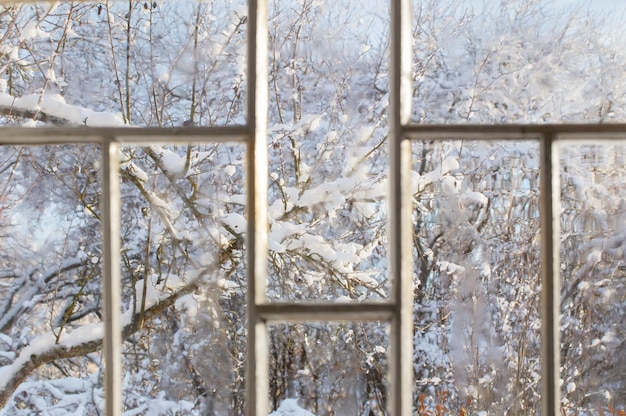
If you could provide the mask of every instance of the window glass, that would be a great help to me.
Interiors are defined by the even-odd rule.
[[[168,146],[155,144],[147,147],[124,146],[119,153],[122,212],[121,235],[122,307],[124,384],[124,411],[140,413],[149,408],[194,415],[217,410],[241,412],[245,404],[243,368],[245,364],[246,287],[244,258],[245,200],[242,146],[210,145]],[[3,412],[22,411],[38,412],[53,408],[88,414],[101,410],[104,394],[101,383],[104,371],[100,345],[103,335],[102,309],[101,171],[99,146],[89,145],[22,147],[2,146],[0,172],[2,176],[0,284],[1,329],[0,354]],[[23,383],[22,374],[31,376]]]
[[[494,141],[494,142],[450,140],[437,142],[415,142],[413,146],[414,250],[415,302],[414,306],[416,401],[423,414],[445,407],[455,414],[532,414],[538,408],[540,367],[540,243],[538,141]]]
[[[360,414],[371,414],[382,415],[386,414],[387,374],[388,324],[355,322],[353,323],[313,323],[279,324],[269,326],[271,344],[270,353],[270,404],[272,410],[277,410],[278,415],[288,414],[287,407],[296,405],[317,415]]]
[[[624,159],[626,147],[625,141],[605,142],[596,140],[582,143],[564,143],[560,145],[561,157],[561,244],[562,276],[561,309],[562,353],[563,405],[565,409],[590,414],[601,412],[614,413],[623,412],[626,399],[624,392],[624,365],[620,357],[624,356],[625,311],[626,287],[624,283],[626,272],[624,261],[626,222],[626,195]]]
[[[271,1],[269,24],[270,45],[269,88],[270,99],[269,126],[269,184],[270,246],[268,296],[269,300],[361,300],[386,297],[388,292],[385,240],[386,218],[386,182],[388,82],[389,12],[387,2],[373,2],[365,9],[359,2],[337,1]]]
[[[126,407],[140,409],[148,396],[160,398],[186,414],[242,414],[244,405],[245,327],[246,323],[245,234],[244,150],[243,146],[207,145],[168,146],[155,144],[147,147],[125,146],[121,150],[122,236],[123,316],[126,321],[124,351],[125,376],[124,389]]]
[[[414,90],[412,122],[420,124],[431,123],[523,123],[612,122],[624,120],[625,97],[620,92],[624,84],[623,69],[626,57],[619,16],[624,17],[623,5],[619,2],[535,1],[519,0],[494,2],[478,0],[461,2],[452,0],[437,1],[415,0],[414,37]]]
[[[124,125],[169,127],[192,126],[215,126],[245,124],[247,7],[245,1],[156,1],[71,2],[39,3],[0,7],[0,31],[4,34],[0,40],[0,126],[117,126]]]
[[[101,300],[101,278],[102,248],[100,199],[102,190],[99,173],[98,147],[91,145],[62,145],[58,146],[0,146],[0,340],[0,406],[2,414],[40,414],[53,407],[68,413],[81,412],[94,414],[102,408],[102,358],[99,345],[103,334]],[[23,375],[30,376],[26,381],[22,380]]]

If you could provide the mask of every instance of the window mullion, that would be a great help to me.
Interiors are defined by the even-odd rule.
[[[391,323],[390,346],[390,414],[401,416],[412,416],[413,353],[412,308],[413,297],[412,266],[411,209],[412,205],[410,175],[411,169],[411,142],[404,134],[403,127],[410,123],[412,90],[411,62],[412,58],[411,39],[411,23],[412,13],[410,0],[391,0],[391,31],[390,78],[391,82],[390,121],[390,180],[389,211],[390,271],[393,283],[392,296],[394,311]]]
[[[560,328],[559,324],[560,308],[560,261],[559,257],[560,241],[560,204],[559,157],[556,142],[552,134],[546,134],[542,137],[541,144],[540,175],[541,243],[541,277],[542,291],[541,300],[542,346],[543,415],[560,415]]]
[[[102,142],[102,181],[103,245],[103,298],[104,332],[103,347],[105,367],[104,371],[105,411],[106,416],[122,416],[122,368],[121,345],[122,341],[121,326],[121,294],[120,247],[121,243],[120,228],[120,189],[118,172],[119,168],[119,145],[109,138],[105,138]]]
[[[247,416],[267,415],[269,411],[268,395],[269,389],[268,338],[266,321],[261,318],[257,310],[257,305],[264,303],[266,296],[267,253],[268,241],[267,203],[268,177],[267,121],[268,107],[268,57],[267,0],[249,0],[248,27],[248,94],[247,111],[248,133],[247,160],[247,207],[248,229],[247,251],[248,295],[248,337],[246,387],[247,407]]]

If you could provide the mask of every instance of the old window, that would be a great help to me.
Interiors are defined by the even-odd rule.
[[[441,413],[559,414],[564,411],[614,410],[623,404],[621,368],[606,358],[624,353],[620,336],[624,298],[624,125],[603,123],[624,119],[614,86],[623,78],[624,49],[603,39],[595,22],[553,11],[531,1],[503,2],[499,11],[462,8],[457,2],[377,1],[367,5],[349,1],[121,1],[23,4],[1,1],[0,100],[0,245],[0,403],[8,414],[53,408],[70,413],[105,414],[239,414],[260,415],[304,407],[315,414],[407,415]]]

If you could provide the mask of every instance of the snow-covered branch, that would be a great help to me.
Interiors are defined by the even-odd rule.
[[[31,277],[37,272],[34,270],[17,277],[17,281],[12,284],[12,288],[5,298],[4,302],[0,303],[0,331],[6,331],[13,323],[18,316],[25,312],[25,308],[32,307],[32,302],[36,295],[40,292],[41,288],[38,282],[46,284],[52,279],[61,274],[78,268],[85,265],[87,260],[83,258],[69,260],[58,266],[52,267],[43,273],[41,277],[37,278]]]
[[[56,336],[51,332],[39,336],[31,340],[27,346],[22,349],[16,359],[9,365],[0,367],[0,409],[5,405],[13,393],[23,381],[39,367],[52,363],[58,360],[82,356],[100,350],[104,334],[104,323],[95,323],[82,326],[62,336],[56,341]],[[152,291],[146,302],[146,308],[141,317],[139,311],[133,316],[130,312],[123,315],[123,326],[122,333],[123,339],[127,339],[142,327],[142,325],[156,317],[182,297],[191,293],[197,288],[201,277],[210,270],[206,268],[185,282],[179,281],[177,287],[169,294]]]
[[[87,109],[80,106],[68,104],[62,96],[57,94],[31,94],[20,97],[14,97],[6,93],[0,93],[0,114],[7,116],[19,117],[26,119],[33,119],[58,125],[63,125],[67,124],[72,125],[93,127],[116,126],[123,126],[124,122],[119,115],[108,112],[100,112]]]

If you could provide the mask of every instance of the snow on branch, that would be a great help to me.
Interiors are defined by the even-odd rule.
[[[72,125],[82,125],[92,127],[101,127],[124,126],[124,121],[119,115],[109,112],[100,112],[87,109],[79,106],[68,104],[62,96],[57,94],[31,94],[20,97],[15,97],[6,93],[0,93],[0,114],[10,116],[17,116],[25,118],[30,118],[41,121],[61,125],[67,124]]]
[[[26,305],[30,305],[32,299],[36,296],[40,289],[39,284],[32,284],[34,280],[31,275],[36,271],[31,271],[19,277],[18,281],[8,293],[4,300],[0,305],[0,332],[10,327],[18,316],[24,312]],[[59,266],[52,267],[44,272],[39,279],[42,282],[47,283],[53,278],[61,274],[85,265],[88,260],[85,258],[77,258],[65,262]],[[19,293],[21,288],[26,290],[22,293]],[[13,302],[16,298],[20,298],[17,302]]]
[[[51,332],[36,337],[23,349],[13,363],[0,368],[0,408],[4,407],[14,392],[34,370],[43,365],[51,363],[57,360],[82,356],[97,351],[101,348],[104,332],[104,323],[93,323],[75,329],[68,335],[60,338],[57,343],[55,335]],[[193,292],[197,287],[201,277],[213,269],[209,267],[199,271],[193,276],[189,278],[185,284],[169,295],[153,296],[146,303],[146,308],[141,317],[138,310],[133,316],[131,310],[122,316],[123,327],[122,332],[123,339],[127,339],[142,327],[143,322],[150,320],[172,305],[183,296]]]

